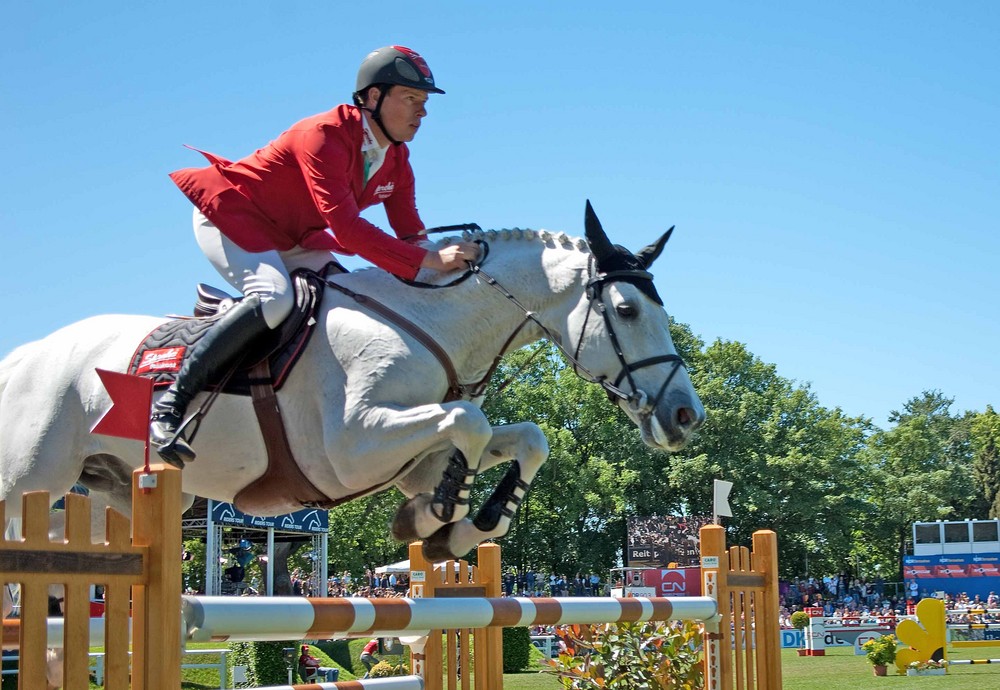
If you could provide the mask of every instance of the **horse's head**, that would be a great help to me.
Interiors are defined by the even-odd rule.
[[[568,332],[581,334],[575,346],[575,359],[607,390],[609,395],[639,428],[644,442],[651,447],[673,451],[681,449],[705,418],[705,410],[693,387],[683,362],[676,352],[669,330],[669,321],[648,269],[661,252],[673,229],[668,230],[659,240],[635,254],[609,241],[588,200],[586,210],[586,238],[592,253],[585,297],[569,317]]]

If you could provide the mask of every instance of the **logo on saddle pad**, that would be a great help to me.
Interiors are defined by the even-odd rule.
[[[154,372],[177,372],[180,368],[187,348],[183,346],[171,347],[147,350],[143,353],[135,373],[139,375]]]
[[[374,194],[379,198],[384,200],[388,198],[393,193],[394,187],[394,182],[388,182],[383,185],[378,185],[375,189]]]

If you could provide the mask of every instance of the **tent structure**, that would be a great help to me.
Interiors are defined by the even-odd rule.
[[[410,562],[408,559],[387,565],[380,566],[375,569],[375,573],[379,575],[397,573],[395,574],[406,573],[410,573]],[[434,564],[438,567],[442,567],[451,562],[453,569],[457,571],[459,566],[457,561],[444,561]]]
[[[389,565],[380,566],[375,569],[375,573],[379,575],[394,573],[410,573],[410,563],[409,558]]]

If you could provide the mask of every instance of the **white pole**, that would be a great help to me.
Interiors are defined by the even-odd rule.
[[[328,596],[328,533],[324,532],[321,536],[320,561],[320,582],[317,595],[323,597]]]
[[[216,532],[214,523],[212,521],[213,500],[207,499],[207,505],[205,562],[205,581],[204,590],[206,595],[215,595],[220,593],[216,589],[216,574],[218,566],[218,546],[216,542]]]
[[[266,596],[274,596],[274,529],[270,527],[267,530],[267,544],[266,548],[267,552],[266,575]]]

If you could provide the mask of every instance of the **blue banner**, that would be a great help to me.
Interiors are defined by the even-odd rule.
[[[264,529],[271,528],[281,531],[308,533],[324,533],[328,531],[329,519],[327,511],[318,509],[305,509],[288,514],[268,517],[252,516],[244,513],[235,508],[231,503],[213,502],[210,517],[210,523],[232,526],[240,526]]]
[[[985,553],[959,554],[943,554],[912,556],[904,556],[903,566],[905,582],[916,581],[919,595],[924,596],[930,595],[937,591],[942,591],[952,594],[966,593],[971,597],[978,594],[984,601],[991,591],[1000,591],[1000,553]]]

